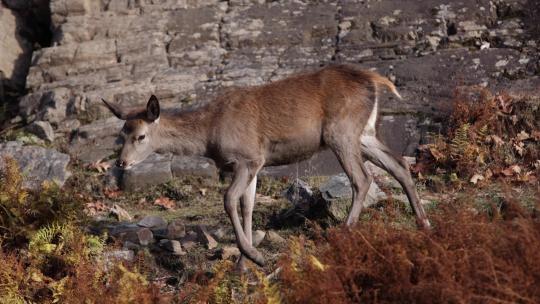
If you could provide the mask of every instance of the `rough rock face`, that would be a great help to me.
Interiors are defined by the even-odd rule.
[[[7,100],[11,99],[10,94],[1,94],[5,91],[15,92],[24,89],[25,82],[29,66],[33,47],[42,47],[50,45],[50,36],[49,27],[50,19],[49,0],[3,0],[0,5],[0,105]]]
[[[168,154],[165,155],[153,153],[144,161],[135,165],[129,169],[124,171],[121,184],[122,188],[126,190],[133,190],[140,189],[146,186],[164,183],[170,180],[174,177],[182,177],[186,175],[195,175],[217,180],[217,169],[212,161],[206,158],[189,156],[181,157],[175,156]]]
[[[68,155],[58,152],[52,149],[48,149],[36,146],[24,146],[18,142],[8,142],[4,143],[0,143],[0,168],[6,155],[12,157],[20,164],[22,174],[27,174],[24,186],[32,189],[36,189],[45,181],[52,181],[58,183],[61,187],[67,179],[72,174],[66,169],[70,159]]]
[[[17,23],[20,22],[20,17],[14,12],[8,9],[7,10],[1,2],[0,5],[0,51],[0,72],[2,76],[0,80],[6,79],[11,81],[16,84],[20,84],[24,83],[25,75],[26,71],[20,68],[20,64],[21,58],[28,58],[31,50],[29,43],[21,37],[18,31]]]
[[[110,127],[110,121],[99,119],[111,116],[102,105],[101,97],[125,106],[144,104],[151,93],[157,95],[166,107],[180,108],[190,102],[207,103],[221,88],[236,85],[255,85],[282,78],[286,75],[332,63],[357,63],[367,68],[375,69],[395,82],[404,99],[383,98],[379,134],[397,152],[411,154],[427,133],[440,131],[439,119],[448,112],[455,88],[476,85],[512,91],[514,87],[537,94],[540,81],[538,26],[534,17],[540,6],[536,1],[525,0],[467,1],[434,0],[418,1],[366,0],[334,1],[159,0],[130,1],[126,0],[51,0],[50,5],[53,27],[53,46],[34,51],[26,85],[29,93],[20,101],[20,116],[28,121],[45,120],[64,132],[82,122],[78,134],[89,128],[99,129],[98,145],[76,136],[72,151],[84,161],[94,161],[112,154],[117,127]],[[332,156],[325,154],[300,166],[310,173],[335,173],[336,163]],[[292,173],[291,167],[266,169],[269,174]]]

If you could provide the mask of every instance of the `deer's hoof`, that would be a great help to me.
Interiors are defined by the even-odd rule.
[[[244,256],[248,258],[259,266],[263,267],[265,263],[265,261],[263,255],[257,250],[253,247],[248,247],[245,251],[240,247],[239,247],[241,252]]]
[[[259,266],[262,267],[264,267],[265,261],[263,255],[258,251],[256,251],[254,255],[252,260]]]
[[[430,221],[426,218],[419,220],[419,226],[425,230],[430,231],[432,227]]]

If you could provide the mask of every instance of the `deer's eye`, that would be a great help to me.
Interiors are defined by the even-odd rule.
[[[137,137],[137,141],[139,141],[139,142],[145,139],[145,135],[141,135]]]

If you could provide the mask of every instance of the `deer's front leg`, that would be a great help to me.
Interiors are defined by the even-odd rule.
[[[252,175],[250,173],[249,166],[242,164],[238,164],[235,166],[233,180],[225,194],[224,201],[225,209],[233,225],[238,247],[243,255],[250,259],[260,266],[264,266],[264,259],[261,253],[254,248],[251,244],[251,231],[249,231],[248,237],[242,226],[238,215],[237,208],[238,202],[240,198],[244,193],[248,187],[256,173]],[[249,230],[251,230],[251,212],[249,212]],[[245,218],[244,220],[244,225],[246,225]]]
[[[244,193],[240,199],[240,203],[243,220],[243,228],[249,245],[252,245],[252,216],[255,203],[256,190],[257,176],[255,175]],[[238,260],[237,269],[244,273],[247,269],[246,263],[248,259],[242,254]]]

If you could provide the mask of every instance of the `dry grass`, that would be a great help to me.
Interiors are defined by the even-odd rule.
[[[494,96],[484,89],[473,89],[456,95],[455,106],[446,136],[435,136],[433,143],[422,147],[419,160],[414,169],[421,181],[440,193],[436,208],[430,210],[429,215],[434,227],[431,231],[420,231],[402,223],[403,209],[397,205],[388,205],[382,210],[369,210],[362,216],[366,219],[353,228],[342,227],[332,228],[309,240],[301,237],[292,242],[281,263],[283,271],[280,281],[285,302],[298,303],[540,303],[540,227],[540,191],[538,180],[540,169],[540,102],[526,97],[513,97],[503,94]],[[516,190],[522,194],[517,197]]]
[[[471,89],[456,95],[454,110],[451,117],[447,134],[435,136],[432,144],[420,147],[420,153],[417,165],[413,169],[418,175],[421,180],[425,179],[436,184],[440,180],[453,182],[457,186],[470,182],[481,184],[488,184],[494,179],[501,178],[514,182],[538,183],[540,174],[540,100],[526,97],[515,97],[504,94],[494,95],[484,89]]]
[[[509,303],[540,303],[540,266],[537,262],[540,258],[540,222],[536,215],[523,209],[516,202],[508,201],[503,204],[502,212],[490,216],[486,213],[479,213],[465,203],[441,204],[436,213],[429,214],[435,228],[428,232],[388,225],[376,217],[351,229],[343,227],[333,228],[327,231],[324,236],[314,242],[301,239],[291,243],[291,250],[282,260],[283,273],[280,281],[285,302],[296,303]]]

